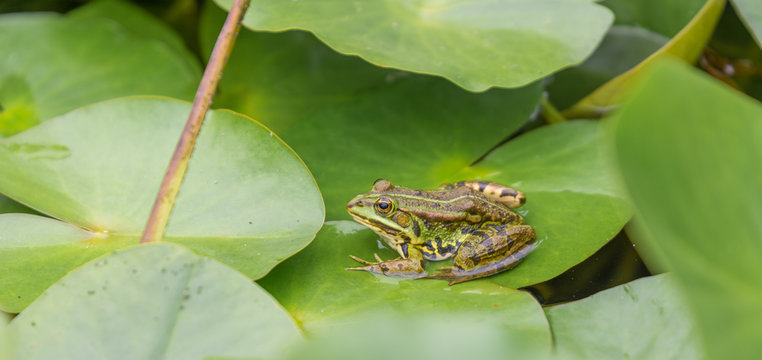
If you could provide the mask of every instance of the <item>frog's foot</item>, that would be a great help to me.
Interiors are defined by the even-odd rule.
[[[526,245],[514,253],[510,255],[493,262],[470,269],[463,269],[456,266],[444,267],[438,268],[439,273],[428,274],[420,278],[427,278],[448,280],[450,285],[452,285],[474,279],[490,276],[503,271],[508,270],[514,267],[527,255],[535,248],[535,243]]]
[[[399,259],[384,261],[376,254],[374,254],[377,261],[379,262],[369,262],[352,255],[350,255],[350,258],[366,266],[358,267],[348,267],[344,270],[357,270],[390,276],[410,278],[419,278],[425,275],[421,260],[409,259]]]

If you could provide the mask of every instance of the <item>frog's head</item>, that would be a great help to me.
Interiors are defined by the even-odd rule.
[[[347,203],[347,211],[355,220],[372,229],[382,237],[388,245],[394,249],[404,258],[408,257],[408,246],[415,235],[414,230],[417,226],[409,213],[399,208],[397,199],[395,195],[394,188],[388,180],[380,179],[375,182],[371,191],[358,195]]]

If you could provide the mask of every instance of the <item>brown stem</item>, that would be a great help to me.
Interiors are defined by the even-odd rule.
[[[141,243],[156,242],[160,240],[164,232],[181,184],[183,179],[200,130],[227,61],[240,28],[243,17],[251,0],[235,0],[216,42],[195,97],[191,112],[164,177],[141,239]]]

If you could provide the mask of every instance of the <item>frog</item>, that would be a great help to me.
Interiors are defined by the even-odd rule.
[[[451,285],[496,274],[514,268],[537,246],[537,237],[533,227],[524,223],[523,217],[515,210],[525,204],[526,196],[520,191],[497,183],[486,181],[462,181],[444,184],[434,190],[418,190],[396,185],[385,179],[379,179],[374,182],[371,190],[356,196],[347,203],[346,210],[355,220],[376,232],[388,246],[399,254],[399,258],[384,261],[375,253],[375,261],[367,261],[353,255],[348,256],[364,266],[348,267],[344,269],[363,271],[381,275],[414,279],[426,278],[447,280]],[[453,258],[452,266],[438,268],[437,272],[427,273],[424,268],[424,261],[441,261]]]

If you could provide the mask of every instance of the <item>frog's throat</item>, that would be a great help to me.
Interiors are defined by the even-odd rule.
[[[397,239],[390,235],[380,230],[373,229],[384,241],[388,246],[397,251],[402,258],[408,258],[407,254],[403,250],[402,246],[405,242],[403,240]]]

